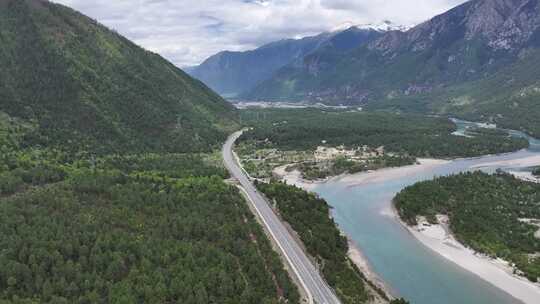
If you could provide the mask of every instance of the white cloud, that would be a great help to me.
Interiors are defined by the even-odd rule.
[[[247,50],[278,39],[300,37],[331,30],[342,24],[358,24],[377,23],[388,19],[398,24],[407,25],[419,23],[466,0],[92,0],[54,0],[72,7],[116,30],[145,48],[159,53],[179,66],[195,65],[214,53],[224,50]]]

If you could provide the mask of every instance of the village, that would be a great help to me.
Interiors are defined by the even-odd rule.
[[[322,141],[323,145],[319,146],[314,150],[300,151],[284,151],[274,148],[256,148],[260,145],[254,142],[245,142],[241,143],[237,150],[244,167],[251,177],[266,180],[271,178],[275,168],[286,165],[290,165],[288,169],[292,170],[296,169],[303,173],[303,178],[310,180],[321,179],[344,173],[353,173],[378,169],[383,167],[400,166],[415,163],[415,159],[408,156],[387,152],[383,146],[372,148],[366,145],[356,147],[348,148],[343,145],[334,147],[326,146],[326,142]]]

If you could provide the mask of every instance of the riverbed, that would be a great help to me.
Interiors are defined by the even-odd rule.
[[[454,263],[424,245],[401,224],[392,211],[391,199],[402,189],[419,181],[432,179],[437,176],[442,176],[472,170],[483,170],[491,173],[498,169],[509,171],[526,170],[534,165],[540,165],[540,142],[519,132],[511,132],[516,136],[526,137],[532,145],[529,149],[502,155],[487,156],[470,159],[462,159],[438,163],[426,166],[421,170],[413,170],[405,168],[387,172],[383,176],[371,173],[339,177],[320,184],[313,184],[309,188],[328,201],[333,208],[333,216],[340,227],[362,251],[373,269],[398,295],[406,298],[416,304],[506,304],[523,302]],[[460,130],[470,125],[466,122],[456,121]]]

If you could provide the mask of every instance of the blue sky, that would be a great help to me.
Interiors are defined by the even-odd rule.
[[[420,23],[461,3],[466,0],[91,0],[53,0],[74,8],[114,29],[140,45],[165,57],[180,67],[198,64],[211,55],[223,50],[233,50],[238,51],[252,49],[269,42],[285,38],[297,38],[335,29],[348,25],[379,23],[389,20],[396,24],[408,26]]]

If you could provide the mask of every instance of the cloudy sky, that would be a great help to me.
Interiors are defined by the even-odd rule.
[[[209,56],[222,50],[243,50],[252,49],[265,43],[284,38],[297,38],[339,28],[348,24],[359,24],[380,23],[385,20],[405,26],[420,23],[466,0],[91,0],[53,0],[72,7],[116,30],[145,48],[159,53],[180,67],[198,64]]]

